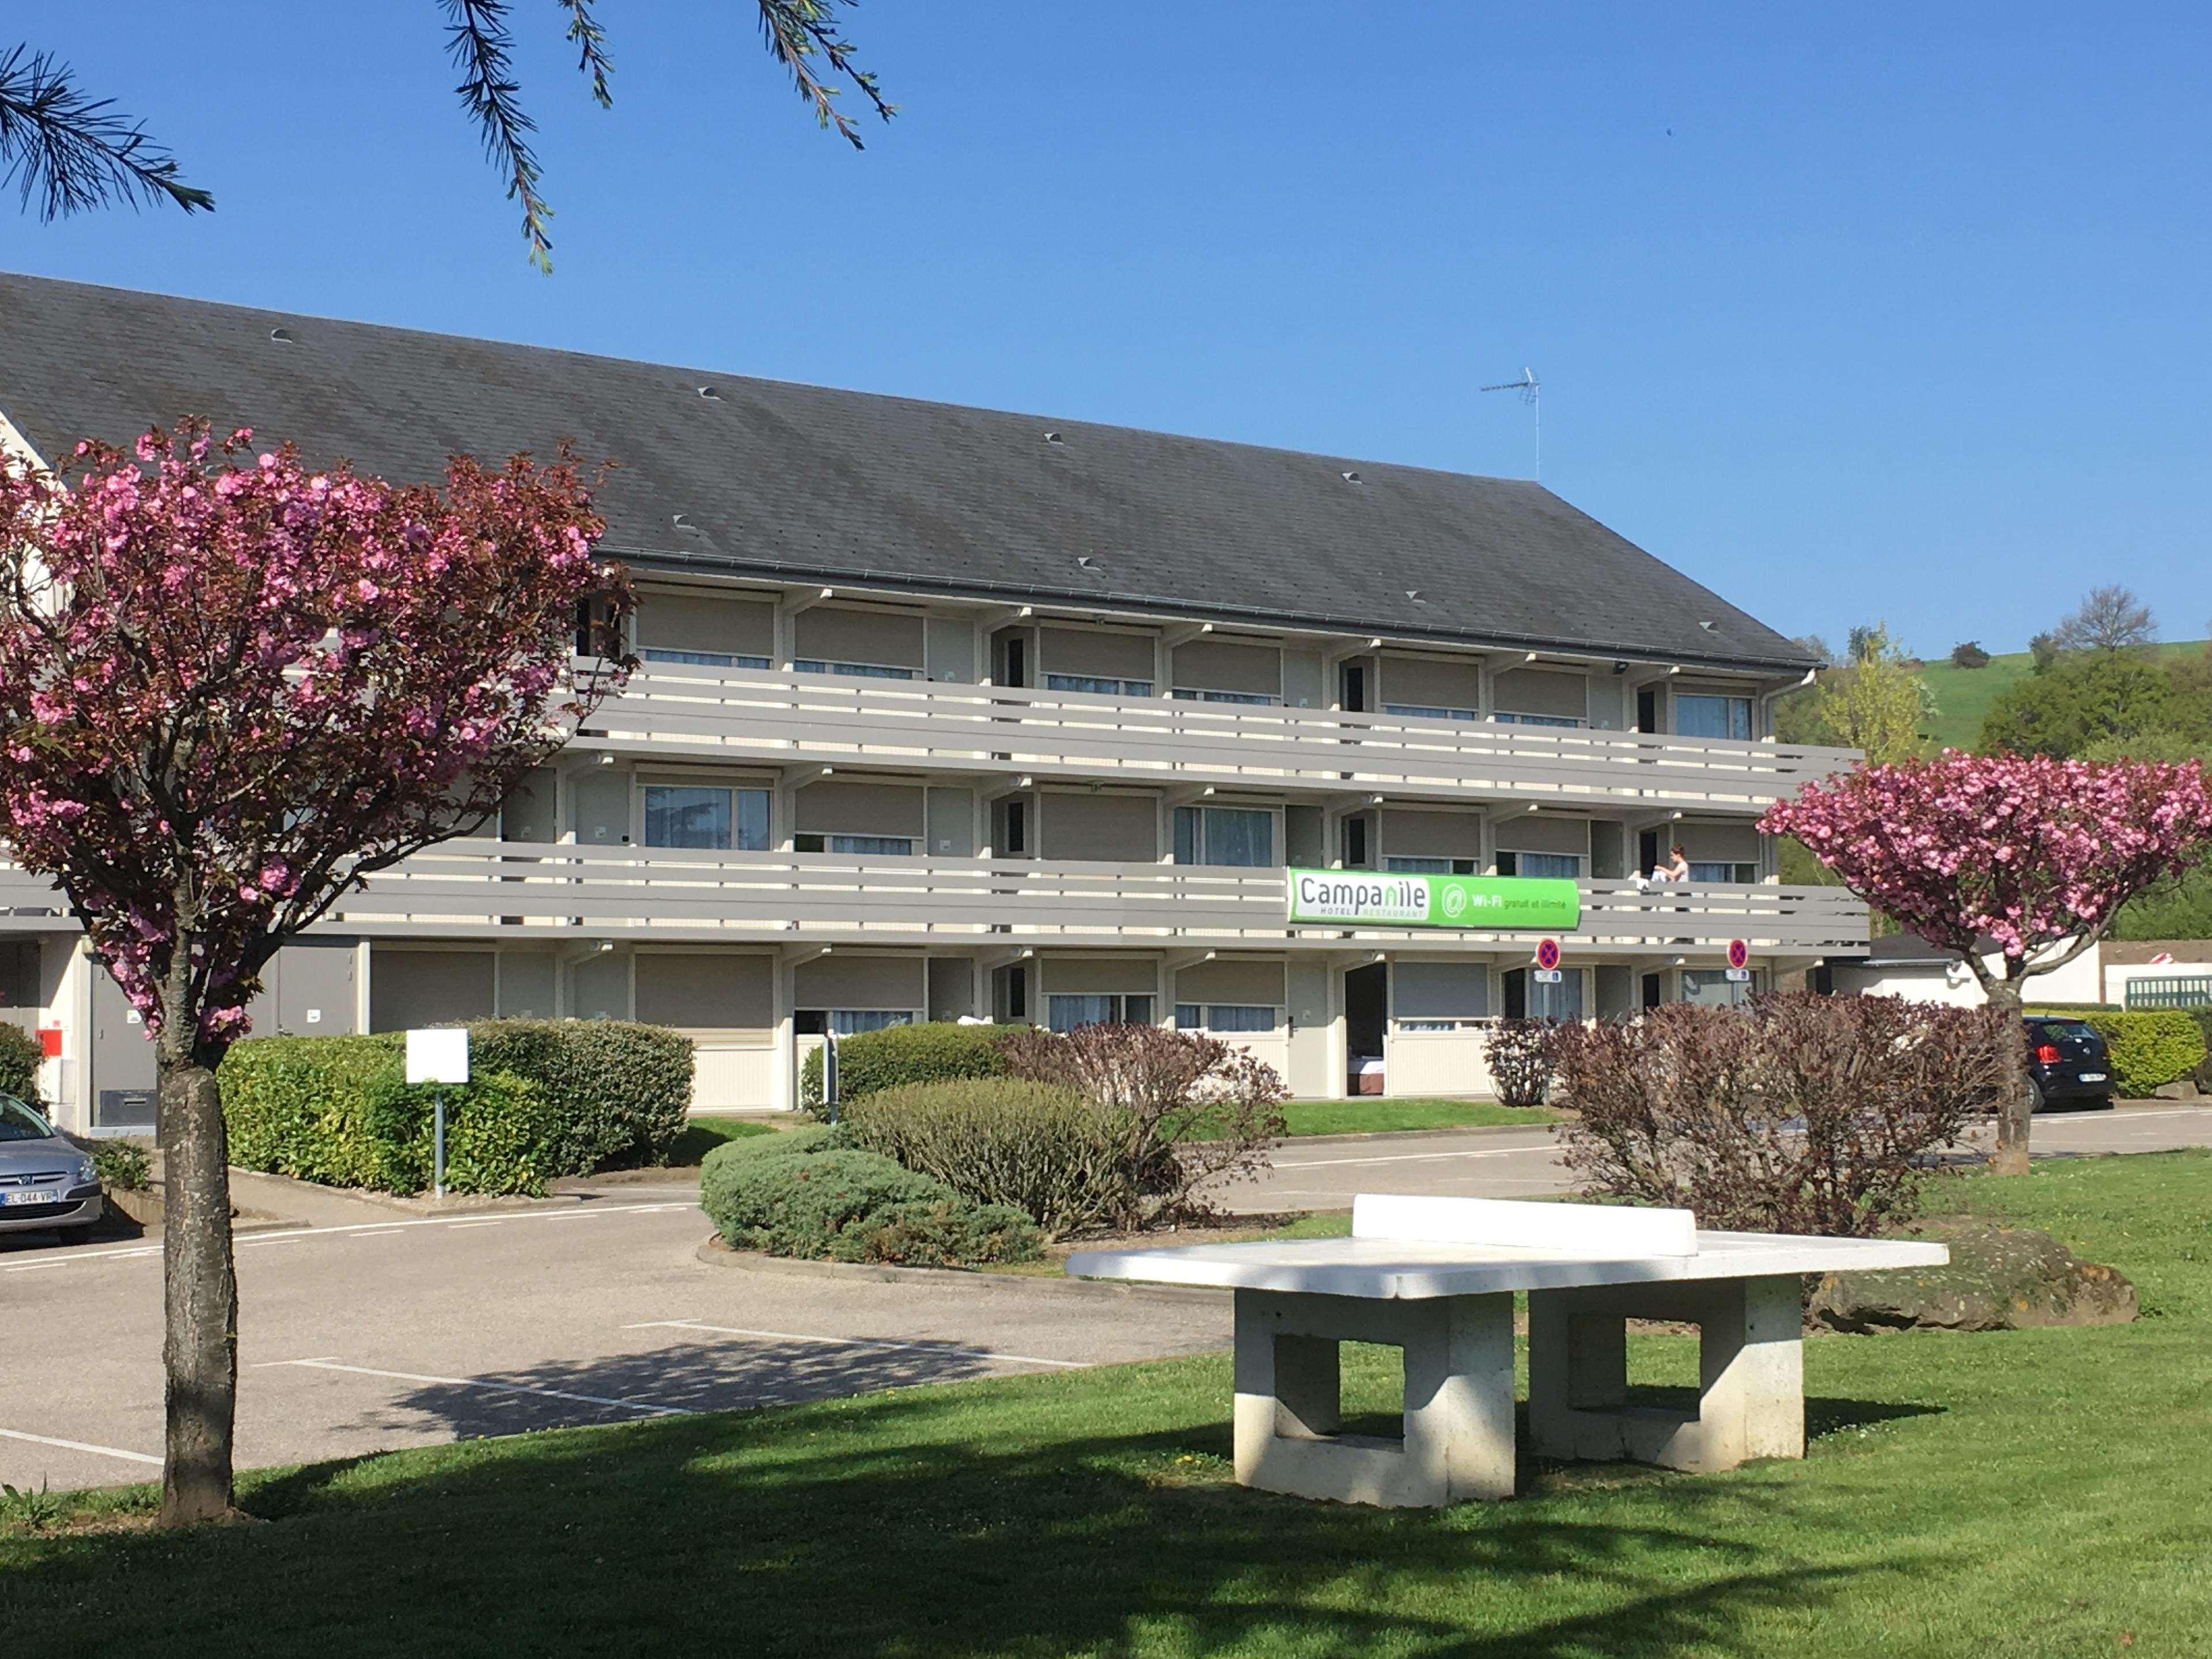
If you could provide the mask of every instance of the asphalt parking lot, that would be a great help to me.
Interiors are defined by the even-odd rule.
[[[453,1219],[405,1219],[240,1236],[240,1466],[316,1460],[489,1434],[746,1406],[997,1374],[1045,1371],[1225,1347],[1231,1323],[1225,1297],[1145,1291],[1110,1300],[1015,1278],[956,1274],[927,1283],[744,1270],[697,1260],[706,1219],[688,1199],[610,1200]],[[44,1247],[26,1241],[0,1248],[0,1294],[9,1335],[0,1349],[0,1482],[33,1490],[152,1480],[161,1449],[161,1262],[156,1243]]]

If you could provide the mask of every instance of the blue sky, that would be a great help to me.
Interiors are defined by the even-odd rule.
[[[49,225],[5,216],[0,264],[21,270],[769,375],[1480,472],[1528,473],[1529,411],[1476,388],[1533,365],[1544,383],[1544,478],[1558,492],[1787,633],[1830,635],[1879,616],[1928,655],[1967,636],[2015,650],[2095,582],[2125,581],[2154,606],[2168,638],[2203,637],[2212,621],[2212,532],[2208,532],[2212,15],[2200,7],[1324,4],[1284,0],[1034,7],[867,0],[848,27],[903,112],[859,155],[815,126],[759,49],[744,5],[603,5],[617,67],[612,111],[592,105],[544,0],[522,0],[524,92],[538,118],[557,248],[550,279],[526,265],[513,211],[454,104],[432,5],[283,7],[283,23],[210,25],[226,12],[139,3],[39,9],[15,24],[147,123],[219,202],[211,218],[151,210]]]

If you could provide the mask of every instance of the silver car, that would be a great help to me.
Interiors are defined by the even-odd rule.
[[[0,1234],[33,1231],[58,1231],[66,1243],[82,1240],[103,1213],[104,1197],[94,1161],[59,1133],[37,1111],[16,1097],[0,1094]]]

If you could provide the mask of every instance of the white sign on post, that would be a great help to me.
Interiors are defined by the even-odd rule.
[[[409,1084],[465,1085],[470,1081],[468,1034],[465,1027],[407,1030],[405,1036],[405,1081]]]

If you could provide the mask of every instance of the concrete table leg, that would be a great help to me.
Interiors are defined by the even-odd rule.
[[[1795,1274],[1740,1279],[1691,1280],[1531,1291],[1529,1297],[1530,1382],[1529,1417],[1532,1446],[1540,1455],[1571,1459],[1629,1459],[1692,1471],[1723,1471],[1753,1457],[1802,1457],[1804,1447],[1800,1285]],[[1700,1399],[1695,1413],[1626,1405],[1626,1329],[1629,1317],[1695,1323],[1700,1329]]]
[[[1391,1506],[1429,1506],[1512,1495],[1515,1457],[1512,1298],[1510,1293],[1406,1302],[1239,1289],[1236,1293],[1235,1452],[1237,1480],[1247,1486],[1304,1497]],[[1339,1344],[1346,1340],[1397,1346],[1406,1355],[1402,1441],[1341,1434]]]

